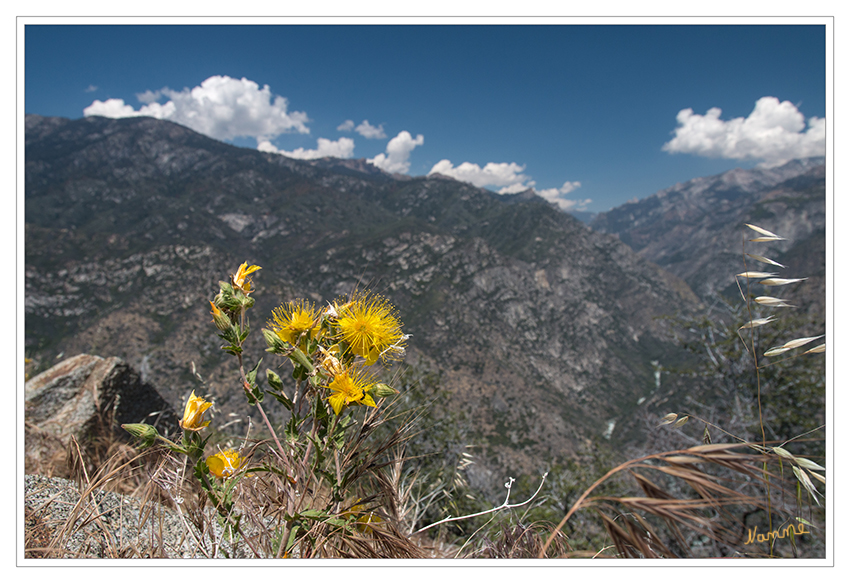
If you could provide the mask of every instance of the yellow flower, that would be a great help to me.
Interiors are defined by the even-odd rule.
[[[186,404],[183,417],[179,422],[180,427],[185,431],[197,431],[209,425],[210,421],[203,421],[204,413],[213,405],[200,397],[195,397],[194,389]]]
[[[356,504],[347,511],[343,513],[343,516],[355,518],[356,528],[361,532],[370,534],[374,531],[368,524],[375,524],[383,522],[382,518],[373,511],[369,510],[367,511],[364,505]]]
[[[273,310],[273,320],[268,323],[273,332],[282,340],[294,345],[298,342],[299,337],[306,332],[303,340],[315,338],[320,331],[316,325],[318,315],[313,305],[303,300],[299,300],[295,302],[288,302]]]
[[[253,265],[249,267],[247,261],[239,267],[236,274],[231,276],[231,280],[233,287],[238,289],[247,295],[252,292],[252,281],[247,276],[256,271],[260,270],[261,266]]]
[[[376,403],[369,393],[374,384],[372,377],[361,369],[353,368],[335,376],[329,387],[331,391],[328,401],[337,415],[347,406],[353,403],[376,407]]]
[[[244,461],[240,454],[232,449],[228,449],[211,456],[207,457],[206,462],[207,466],[212,474],[219,478],[224,478],[232,476],[240,467]]]
[[[386,360],[400,356],[404,351],[404,344],[407,338],[401,331],[401,324],[391,304],[384,298],[378,295],[369,296],[368,292],[357,296],[351,301],[337,308],[338,314],[337,325],[340,331],[341,339],[347,343],[354,354],[364,357],[369,365],[373,364],[380,358]]]

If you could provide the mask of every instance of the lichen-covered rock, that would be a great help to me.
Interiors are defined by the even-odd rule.
[[[39,470],[59,475],[68,475],[64,452],[74,437],[82,449],[87,449],[95,438],[108,436],[127,437],[119,428],[122,423],[145,422],[155,426],[164,434],[177,428],[177,418],[173,410],[153,387],[141,381],[139,375],[125,361],[114,357],[105,359],[94,355],[81,354],[63,361],[28,381],[25,388],[25,447],[27,472]]]

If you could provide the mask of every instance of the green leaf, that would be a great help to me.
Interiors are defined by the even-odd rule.
[[[204,459],[199,457],[193,469],[193,474],[198,480],[202,487],[206,490],[209,490],[206,486],[206,481],[204,477],[209,475],[209,469]]]
[[[291,412],[293,411],[293,403],[289,399],[284,393],[278,393],[274,391],[268,391],[268,394],[272,395],[277,401],[284,405],[285,408]]]
[[[240,341],[240,343],[244,343],[245,340],[248,336],[250,332],[250,327],[246,324],[239,337]]]
[[[296,541],[297,532],[301,529],[300,525],[296,524],[297,525],[293,526],[290,532],[289,539],[286,544],[284,552],[287,553],[292,549]]]
[[[256,378],[259,367],[262,362],[262,357],[258,362],[253,369],[250,370],[246,375],[247,381],[248,379],[249,384],[254,385],[256,381]]]
[[[266,373],[267,375],[267,380],[270,386],[278,392],[282,392],[283,388],[282,380],[278,374],[271,369],[267,369]]]
[[[309,358],[297,347],[293,349],[290,358],[293,362],[295,364],[304,368],[308,372],[312,372],[314,369],[313,365]]]
[[[293,415],[289,420],[287,424],[284,428],[284,433],[285,439],[291,443],[297,442],[299,437],[299,433],[297,421],[297,418]]]

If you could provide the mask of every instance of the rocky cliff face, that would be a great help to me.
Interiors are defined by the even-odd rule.
[[[233,364],[220,349],[207,304],[219,282],[246,260],[264,267],[256,276],[253,358],[265,355],[260,331],[273,306],[300,296],[323,302],[366,286],[385,294],[398,308],[410,337],[407,363],[438,378],[443,395],[434,406],[460,412],[487,472],[535,471],[589,440],[627,440],[640,399],[654,390],[654,362],[670,363],[682,357],[666,335],[660,316],[694,309],[698,301],[685,283],[642,258],[614,237],[597,233],[536,197],[504,197],[443,177],[396,177],[355,163],[305,162],[226,145],[171,123],[148,118],[71,120],[26,116],[26,340],[28,353],[46,366],[59,354],[93,353],[124,358],[176,408],[197,384],[192,362],[207,382],[221,423],[242,419],[232,430],[242,432],[248,409],[237,383]]]
[[[785,237],[786,241],[761,246],[759,252],[783,262],[783,256],[807,255],[811,261],[798,262],[803,270],[794,272],[793,277],[823,277],[823,242],[825,235],[825,160],[821,157],[792,161],[778,168],[745,170],[737,169],[715,176],[700,178],[670,187],[640,201],[624,205],[598,215],[590,224],[595,230],[615,235],[639,254],[685,280],[702,299],[711,301],[714,295],[734,285],[734,273],[742,271],[742,235],[746,230],[745,223],[755,224]]]

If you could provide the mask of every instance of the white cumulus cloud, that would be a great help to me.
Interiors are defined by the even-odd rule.
[[[510,194],[526,190],[535,184],[530,178],[522,173],[526,167],[513,162],[509,163],[488,163],[483,168],[477,164],[466,162],[462,163],[456,167],[447,159],[443,159],[434,165],[428,175],[437,173],[470,183],[480,188],[489,187],[500,188],[499,194]]]
[[[773,166],[791,159],[825,155],[825,119],[813,117],[806,121],[802,113],[789,101],[780,102],[776,97],[765,96],[757,101],[753,110],[747,118],[740,117],[725,121],[720,119],[721,108],[711,108],[703,115],[695,114],[692,109],[682,109],[677,116],[678,126],[675,130],[673,139],[663,145],[662,150],[674,153],[687,153],[717,158],[762,160],[765,165]]]
[[[280,154],[288,157],[300,159],[314,159],[326,157],[344,158],[348,158],[352,157],[355,145],[351,138],[343,137],[338,140],[334,141],[324,138],[317,139],[317,148],[312,150],[301,148],[291,151],[279,150],[270,142],[266,140],[261,141],[258,145],[258,150],[266,152]]]
[[[550,202],[557,204],[563,210],[584,210],[592,201],[592,199],[575,200],[564,198],[564,196],[582,186],[579,181],[567,181],[559,188],[555,188],[536,190],[537,194]]]
[[[389,141],[386,148],[386,154],[382,153],[366,161],[389,173],[404,173],[408,172],[410,166],[409,157],[413,149],[424,144],[424,137],[421,133],[414,139],[408,131],[401,131],[398,135]]]
[[[497,194],[515,194],[532,188],[539,195],[550,202],[557,204],[562,210],[582,210],[590,203],[592,199],[578,200],[564,199],[565,195],[580,187],[581,183],[577,181],[567,181],[559,188],[554,188],[538,190],[533,188],[537,183],[524,173],[525,166],[513,162],[509,163],[488,163],[483,168],[477,164],[465,162],[455,167],[449,160],[443,159],[433,166],[429,174],[442,174],[474,185],[481,188],[498,188]]]
[[[138,101],[145,104],[149,104],[158,101],[162,95],[160,91],[155,91],[147,90],[143,92],[135,94]]]
[[[354,130],[362,136],[368,139],[382,139],[387,137],[384,131],[382,124],[377,127],[371,126],[367,120],[365,120],[354,129]]]
[[[387,137],[382,124],[377,127],[373,126],[366,120],[365,120],[355,127],[354,121],[349,119],[345,121],[337,127],[338,131],[346,132],[355,131],[367,139],[382,139]]]
[[[83,111],[85,116],[97,115],[116,118],[123,117],[148,116],[172,121],[214,138],[223,140],[241,137],[255,137],[260,144],[286,132],[310,133],[306,124],[309,120],[305,112],[288,112],[288,101],[284,97],[273,95],[268,85],[261,87],[255,82],[245,78],[237,79],[226,76],[211,76],[193,89],[184,88],[180,91],[164,88],[158,92],[147,91],[138,96],[143,102],[158,93],[170,99],[164,104],[150,102],[136,110],[121,99],[96,100]]]
[[[94,92],[98,90],[98,87],[92,84],[91,84],[83,91],[89,93]]]

